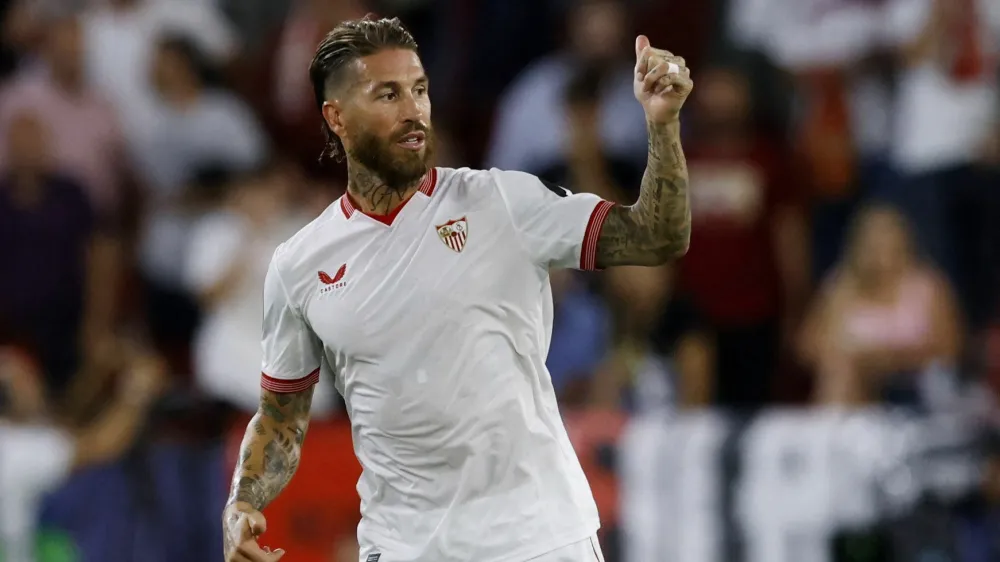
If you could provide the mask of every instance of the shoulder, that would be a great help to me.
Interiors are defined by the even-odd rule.
[[[562,198],[572,195],[571,191],[536,175],[522,171],[502,170],[494,168],[489,171],[495,186],[505,198],[519,198],[549,197],[553,195]]]
[[[340,240],[347,236],[347,222],[341,207],[341,198],[337,198],[318,216],[297,231],[277,247],[272,258],[272,266],[283,279],[287,276],[294,276],[301,264],[313,261],[313,257],[332,247],[337,247]]]
[[[497,194],[508,203],[512,199],[544,196],[550,193],[563,198],[572,194],[569,190],[545,180],[533,174],[520,171],[494,168],[486,169],[463,169],[439,169],[439,186],[451,196],[483,196]]]
[[[437,184],[435,188],[446,199],[462,198],[467,199],[479,199],[496,191],[499,180],[493,170],[465,168],[436,168],[437,178]]]

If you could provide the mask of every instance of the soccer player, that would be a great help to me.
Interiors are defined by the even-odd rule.
[[[594,499],[563,426],[545,361],[553,319],[548,269],[662,264],[686,253],[690,228],[686,166],[681,147],[678,114],[693,85],[683,59],[651,47],[644,36],[637,37],[634,91],[648,121],[648,164],[636,204],[618,206],[590,194],[575,194],[522,172],[431,168],[434,143],[428,81],[411,35],[394,18],[340,23],[319,45],[309,71],[329,141],[328,152],[348,158],[349,191],[275,251],[265,283],[261,404],[246,432],[223,521],[227,562],[271,562],[285,555],[257,545],[267,525],[261,512],[290,480],[298,464],[306,431],[313,386],[320,376],[331,376],[345,399],[353,430],[354,448],[364,472],[357,486],[361,499],[361,521],[358,528],[360,562],[585,562],[603,560],[595,535],[600,525]]]

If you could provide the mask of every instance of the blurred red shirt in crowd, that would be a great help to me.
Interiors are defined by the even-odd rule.
[[[710,322],[720,327],[740,327],[757,324],[777,318],[782,312],[783,289],[789,289],[788,262],[804,262],[806,258],[791,255],[789,241],[804,244],[804,233],[788,227],[796,221],[789,220],[800,210],[797,191],[789,180],[788,161],[777,147],[753,130],[750,120],[751,104],[747,82],[739,74],[722,69],[703,72],[693,105],[692,137],[685,142],[689,171],[692,223],[691,249],[680,265],[680,286]],[[799,275],[801,284],[808,282],[804,275]],[[800,263],[805,272],[808,264]]]
[[[681,288],[693,299],[701,312],[715,323],[738,326],[757,323],[777,316],[781,312],[780,285],[774,246],[774,226],[782,209],[796,205],[795,194],[783,175],[781,160],[777,152],[764,141],[755,140],[743,146],[715,147],[694,145],[687,149],[691,187],[692,227],[691,249],[680,265]]]

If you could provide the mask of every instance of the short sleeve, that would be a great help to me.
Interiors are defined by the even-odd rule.
[[[613,204],[595,195],[586,193],[574,194],[562,187],[546,182],[531,174],[493,169],[491,172],[510,218],[523,246],[535,262],[544,267],[558,267],[588,270],[596,269],[597,243],[602,225]]]
[[[271,261],[265,278],[263,299],[262,366],[261,386],[266,390],[278,393],[289,393],[300,392],[309,388],[319,380],[322,349],[321,343],[306,323],[299,310],[291,301],[277,266],[278,256],[281,251],[280,246]]]

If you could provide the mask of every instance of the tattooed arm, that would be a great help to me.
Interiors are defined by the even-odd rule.
[[[597,265],[601,268],[618,265],[658,265],[681,256],[687,251],[690,237],[691,223],[688,189],[688,171],[681,146],[679,119],[664,123],[648,122],[649,145],[647,166],[642,180],[638,201],[632,206],[615,206],[610,209],[603,225],[597,245]]]
[[[241,528],[239,521],[242,516],[259,512],[275,499],[291,479],[299,464],[302,446],[308,426],[313,390],[312,386],[305,390],[293,393],[277,393],[262,389],[260,407],[247,428],[241,447],[239,459],[233,478],[231,491],[224,515],[225,552],[228,558],[240,546]]]
[[[651,47],[645,35],[636,39],[636,63],[633,88],[637,99],[643,107],[647,119],[648,141],[647,166],[642,180],[638,201],[632,206],[612,206],[603,222],[597,244],[596,260],[598,267],[621,265],[658,265],[686,254],[690,238],[691,222],[688,189],[688,172],[681,144],[679,114],[685,101],[694,87],[684,60],[669,52]]]

